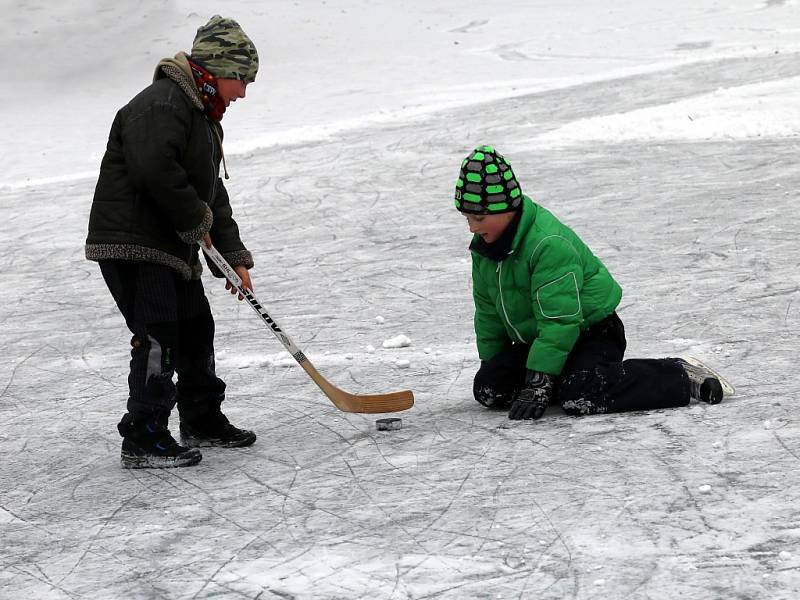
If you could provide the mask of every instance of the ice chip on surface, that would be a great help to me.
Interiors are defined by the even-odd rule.
[[[411,340],[406,335],[401,334],[395,337],[386,340],[382,343],[383,348],[398,348],[407,347],[411,345]]]

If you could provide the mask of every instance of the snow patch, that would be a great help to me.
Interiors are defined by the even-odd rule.
[[[216,361],[227,368],[233,368],[244,369],[252,367],[280,367],[282,368],[293,367],[296,363],[292,355],[285,351],[270,355],[229,354],[225,351],[216,352]]]
[[[780,80],[719,89],[714,92],[670,103],[620,113],[580,119],[533,138],[533,145],[568,145],[594,141],[617,143],[632,141],[736,139],[767,137],[794,137],[800,135],[800,105],[797,91],[800,87],[800,76]]]
[[[406,335],[401,334],[395,337],[385,340],[382,344],[383,348],[398,348],[407,347],[411,345],[411,340]]]

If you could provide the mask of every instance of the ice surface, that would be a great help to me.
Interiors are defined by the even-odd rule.
[[[502,10],[475,2],[239,2],[224,3],[3,2],[0,42],[7,56],[0,198],[3,267],[0,395],[0,598],[62,599],[320,598],[791,599],[800,596],[800,429],[797,422],[798,262],[798,95],[800,22],[796,1],[503,3]],[[215,11],[236,16],[259,45],[264,66],[257,82],[225,118],[230,193],[242,235],[257,260],[252,279],[259,297],[327,379],[355,394],[413,388],[418,402],[391,436],[374,432],[374,416],[339,413],[253,314],[206,273],[204,280],[217,321],[217,368],[228,384],[227,415],[260,435],[248,450],[206,450],[200,466],[172,471],[122,471],[116,425],[125,404],[129,337],[95,266],[82,258],[87,220],[95,173],[114,111],[147,82],[157,58],[187,47],[195,28]],[[573,226],[610,268],[625,289],[621,310],[632,356],[695,355],[718,367],[737,387],[737,396],[719,405],[574,419],[551,407],[540,422],[510,422],[502,412],[488,412],[471,399],[472,376],[478,365],[473,336],[467,228],[450,201],[458,162],[477,143],[493,143],[511,160],[524,189]],[[394,331],[403,331],[417,346],[396,351],[379,346]],[[413,368],[395,368],[400,354]]]
[[[800,133],[800,107],[797,103],[800,78],[787,78],[779,81],[729,87],[667,104],[638,109],[624,113],[583,118],[535,138],[534,143],[553,145],[602,141],[608,143],[622,143],[628,141],[730,139],[765,137],[797,137]]]

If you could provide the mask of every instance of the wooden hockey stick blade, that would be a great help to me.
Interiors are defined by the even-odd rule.
[[[313,380],[338,409],[344,412],[367,414],[389,413],[402,411],[411,408],[414,403],[414,395],[410,390],[381,394],[358,395],[347,392],[338,388],[325,379],[307,359],[299,363]]]
[[[305,355],[267,312],[251,290],[244,287],[241,279],[218,251],[213,247],[206,247],[202,242],[198,243],[207,257],[219,268],[226,278],[238,291],[259,316],[264,323],[325,394],[340,411],[348,412],[370,414],[396,412],[405,410],[412,407],[414,403],[413,393],[409,390],[387,394],[369,395],[357,395],[346,392],[334,386],[323,377],[310,362]]]

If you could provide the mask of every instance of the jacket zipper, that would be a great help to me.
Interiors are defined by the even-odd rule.
[[[213,124],[206,119],[206,121],[208,128],[208,136],[211,143],[210,164],[212,176],[212,183],[210,195],[206,204],[210,207],[212,206],[212,200],[215,196],[216,190],[216,180],[219,173],[215,174],[214,163],[214,157],[216,146],[214,139],[216,134],[213,130]],[[188,262],[186,263],[191,264],[193,256],[196,256],[196,248],[190,245]]]
[[[499,262],[496,270],[498,277],[498,282],[501,305],[506,321],[511,329],[512,329],[517,336],[520,342],[527,343],[518,331],[511,322],[507,312],[503,298],[502,284],[501,280],[502,276],[502,267],[503,261]]]
[[[207,202],[210,208],[212,205],[212,201],[215,196],[216,190],[216,180],[218,177],[218,170],[215,170],[214,165],[215,161],[214,160],[216,145],[214,138],[216,134],[213,130],[214,125],[210,121],[206,120],[209,128],[209,138],[211,142],[211,151],[210,162],[212,177],[211,193]]]

